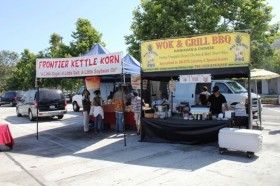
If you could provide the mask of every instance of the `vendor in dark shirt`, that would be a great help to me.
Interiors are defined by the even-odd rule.
[[[107,100],[109,100],[113,99],[114,91],[110,91],[110,93],[108,97],[107,96]]]
[[[222,113],[222,109],[223,103],[226,110],[228,110],[228,107],[227,102],[224,96],[220,93],[219,88],[218,86],[214,86],[212,91],[213,93],[209,96],[208,101],[208,105],[210,105],[210,111],[212,114],[213,115],[219,115],[217,114]]]

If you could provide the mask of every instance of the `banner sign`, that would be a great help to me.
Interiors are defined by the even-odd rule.
[[[175,70],[206,69],[216,68],[233,67],[248,66],[250,61],[250,35],[246,33],[220,33],[218,34],[213,34],[184,38],[157,40],[143,42],[141,45],[141,52],[142,70],[145,72]]]
[[[140,75],[131,75],[131,85],[133,89],[138,90],[136,89],[141,89],[141,79]]]
[[[96,76],[94,77],[86,77],[85,80],[86,86],[88,90],[96,90],[100,89],[100,84],[101,78]]]
[[[117,53],[103,54],[98,55],[69,58],[54,58],[36,59],[36,78],[50,78],[67,77],[90,76],[96,76],[116,74],[122,74],[122,52]]]
[[[209,74],[200,74],[198,75],[180,75],[179,77],[180,83],[211,83],[211,75]]]

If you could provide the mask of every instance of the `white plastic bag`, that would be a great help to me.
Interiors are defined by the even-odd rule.
[[[93,115],[94,110],[94,106],[91,106],[90,112],[89,115]]]

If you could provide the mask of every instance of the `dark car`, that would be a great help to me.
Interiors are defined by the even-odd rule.
[[[72,98],[73,94],[69,92],[63,92],[64,96],[66,100],[66,101],[71,103],[72,102]]]
[[[25,93],[19,101],[16,108],[16,112],[18,117],[25,115],[29,117],[30,121],[34,121],[36,117],[58,117],[58,119],[62,119],[63,118],[65,113],[67,113],[67,103],[62,92],[62,91],[54,89],[40,89],[39,92],[36,90],[30,90],[25,92]],[[37,107],[38,109],[38,116],[37,113]]]
[[[9,104],[11,106],[16,106],[17,103],[19,99],[23,96],[24,92],[25,91],[15,90],[9,90],[11,91],[7,91],[3,93],[0,97],[0,106],[3,105]]]

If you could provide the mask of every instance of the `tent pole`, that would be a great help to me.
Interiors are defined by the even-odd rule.
[[[257,98],[258,113],[258,120],[260,124],[260,130],[262,130],[262,122],[261,113],[262,111],[260,98],[259,100],[258,96],[258,92],[257,79],[254,80],[255,86],[255,91]]]
[[[122,104],[123,118],[122,122],[123,126],[124,142],[124,146],[126,146],[126,136],[125,121],[125,117],[124,119],[125,115],[125,111],[124,98],[124,92],[123,88],[125,87],[122,87]],[[122,61],[122,72],[121,76],[124,78],[121,78],[121,79],[122,83],[121,81],[122,86],[124,85],[125,81],[124,65],[123,60]]]
[[[123,72],[123,79],[124,85],[126,83],[125,80],[125,74]]]
[[[143,106],[141,106],[140,119],[140,138],[139,142],[142,142],[143,130],[141,125],[141,121],[144,116],[144,113]],[[142,71],[140,68],[140,90],[141,104],[143,100],[143,82],[142,75]]]
[[[256,81],[256,78],[254,82],[255,84],[255,91],[257,95],[258,93],[257,80]]]
[[[35,81],[36,81],[37,96],[36,100],[38,105],[37,106],[36,112],[37,114],[36,121],[36,125],[37,137],[37,141],[39,138],[38,130],[40,129],[38,129],[39,125],[38,114],[39,116],[39,89],[40,81],[37,77]]]
[[[252,106],[251,91],[251,78],[250,71],[250,67],[248,67],[249,72],[248,73],[248,107],[249,105],[248,110],[248,128],[251,129],[252,129],[252,117],[253,119],[252,114]]]

